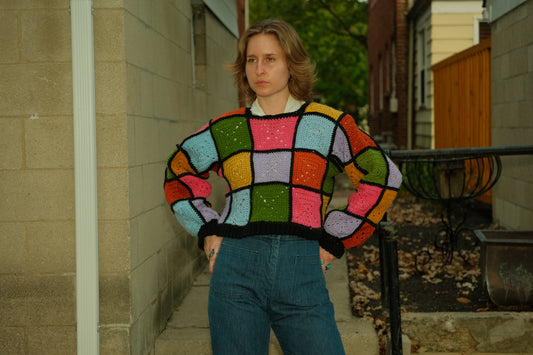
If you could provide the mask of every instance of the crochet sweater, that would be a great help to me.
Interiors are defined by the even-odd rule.
[[[360,245],[370,236],[397,194],[401,181],[401,173],[370,137],[359,129],[351,116],[321,104],[307,103],[295,112],[269,116],[254,116],[248,107],[230,112],[212,120],[197,132],[183,141],[168,158],[164,185],[166,198],[177,219],[188,232],[199,237],[199,247],[203,249],[203,238],[210,235],[237,238],[261,234],[291,234],[318,241],[321,246],[337,257],[341,257],[345,249]],[[334,177],[343,171],[346,172],[357,190],[349,196],[346,208],[327,211],[334,189]],[[226,205],[221,214],[212,209],[207,199],[211,192],[211,186],[206,180],[211,169],[227,181]]]

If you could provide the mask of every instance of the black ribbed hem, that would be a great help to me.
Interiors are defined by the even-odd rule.
[[[198,247],[203,251],[204,241],[205,237],[212,235],[231,238],[240,239],[254,235],[295,235],[306,239],[319,241],[319,245],[338,258],[342,257],[345,249],[343,243],[337,238],[326,233],[321,229],[311,228],[296,224],[269,222],[260,222],[250,223],[245,226],[240,226],[228,224],[218,224],[215,219],[202,226],[198,234]]]

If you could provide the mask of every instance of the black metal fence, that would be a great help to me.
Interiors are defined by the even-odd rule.
[[[398,165],[403,175],[403,186],[414,195],[424,199],[441,201],[445,205],[442,219],[446,232],[443,240],[436,240],[435,244],[443,253],[443,260],[449,262],[453,256],[458,237],[462,230],[463,219],[455,226],[450,217],[452,208],[462,201],[479,196],[491,189],[497,183],[503,168],[500,156],[533,155],[533,146],[509,146],[507,147],[457,148],[445,149],[389,151],[386,154]],[[378,227],[378,234],[380,242],[380,257],[382,288],[382,306],[388,310],[390,321],[391,353],[395,355],[402,355],[400,296],[398,272],[397,243],[396,237],[392,227],[385,219]]]

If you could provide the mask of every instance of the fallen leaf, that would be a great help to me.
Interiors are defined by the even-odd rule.
[[[462,297],[458,297],[457,300],[459,302],[464,304],[471,303],[471,300],[467,298]]]

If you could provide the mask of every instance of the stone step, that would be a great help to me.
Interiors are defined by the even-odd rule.
[[[156,355],[212,355],[210,340],[207,310],[207,304],[210,275],[206,269],[196,280],[193,286],[181,305],[175,311],[169,321],[166,328],[156,341],[155,350]],[[379,351],[378,339],[371,321],[352,316],[348,284],[348,277],[346,261],[344,256],[335,262],[326,275],[327,285],[335,310],[335,315],[344,346],[347,354],[378,355]],[[269,355],[279,355],[283,354],[274,334],[272,334]]]

